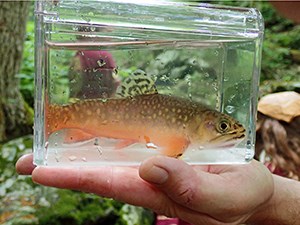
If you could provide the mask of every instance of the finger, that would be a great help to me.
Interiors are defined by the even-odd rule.
[[[158,188],[164,192],[172,199],[176,202],[180,204],[185,206],[189,206],[192,202],[198,189],[199,179],[194,169],[183,161],[167,157],[154,157],[142,163],[140,167],[139,174],[142,179],[153,184]],[[190,207],[193,208],[193,206]]]
[[[57,167],[37,167],[32,174],[33,181],[40,184],[60,188],[64,188],[94,193],[101,196],[111,198],[134,205],[145,207],[169,216],[180,216],[181,218],[194,224],[218,224],[214,219],[208,216],[189,209],[176,203],[156,188],[143,180],[138,176],[138,172],[136,168],[124,167],[89,167],[81,168],[75,167],[71,168]]]
[[[34,170],[35,166],[33,163],[33,154],[27,154],[25,155],[24,155],[17,161],[16,166],[16,170],[18,174],[23,175],[31,175],[32,171]]]
[[[34,182],[44,185],[60,188],[70,189],[93,193],[104,197],[113,198],[120,201],[135,205],[141,206],[155,210],[159,210],[161,206],[162,202],[167,202],[171,201],[166,196],[151,185],[143,180],[138,176],[138,172],[136,168],[126,167],[75,167],[71,168],[63,167],[37,167],[32,174],[32,178]]]
[[[255,163],[243,165],[227,166],[191,166],[181,160],[165,157],[154,157],[144,162],[141,166],[139,171],[141,178],[152,184],[167,195],[172,200],[181,205],[199,212],[200,213],[210,215],[214,218],[229,222],[236,219],[236,216],[246,212],[252,207],[256,205],[256,200],[250,207],[248,202],[257,197],[253,196],[258,193],[257,189],[257,185],[261,185],[265,181],[256,179],[262,176],[257,174],[257,169],[252,168]]]
[[[154,185],[160,190],[170,197],[174,201],[181,205],[200,212],[209,214],[214,213],[218,206],[223,204],[222,199],[226,200],[228,197],[228,185],[224,185],[225,180],[217,174],[212,174],[207,172],[209,168],[208,166],[199,166],[193,167],[181,160],[167,157],[154,157],[144,162],[141,166],[139,172],[142,179]],[[226,208],[228,204],[224,202]]]

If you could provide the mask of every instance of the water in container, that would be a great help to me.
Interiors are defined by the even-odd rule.
[[[263,32],[263,20],[260,13],[255,9],[217,6],[206,4],[192,4],[169,1],[89,1],[36,1],[36,77],[34,143],[34,163],[38,165],[138,165],[147,158],[157,155],[164,155],[177,158],[192,164],[230,164],[249,162],[254,156],[256,107],[261,58],[261,47]]]

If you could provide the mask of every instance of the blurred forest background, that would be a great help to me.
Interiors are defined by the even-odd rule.
[[[5,11],[20,10],[10,14],[19,17],[16,24],[11,24],[12,28],[20,27],[19,22],[24,20],[24,29],[10,31],[24,33],[25,39],[16,40],[19,45],[15,50],[5,49],[0,53],[0,76],[6,76],[3,71],[11,64],[20,63],[20,67],[11,65],[12,69],[11,73],[15,74],[12,88],[0,82],[1,106],[4,110],[0,112],[0,145],[0,224],[10,225],[17,224],[74,224],[78,225],[111,224],[124,225],[153,224],[154,216],[150,211],[118,202],[111,199],[105,199],[94,195],[66,190],[60,190],[41,186],[33,184],[30,177],[16,175],[14,166],[16,161],[21,155],[32,151],[33,102],[34,84],[34,9],[33,2],[15,2],[16,7],[9,7],[0,1],[0,15]],[[269,2],[249,1],[213,1],[214,4],[218,4],[247,7],[254,7],[260,10],[265,20],[265,34],[263,48],[260,96],[270,93],[288,90],[300,91],[300,82],[299,78],[300,72],[300,25],[296,25],[293,21],[283,18]],[[2,27],[1,15],[0,17],[0,40],[2,45],[6,41]],[[10,107],[6,99],[17,99],[20,104],[15,107]],[[17,51],[22,51],[20,41],[24,42],[23,57],[17,57]],[[10,124],[14,116],[20,118],[18,123]],[[18,8],[16,4],[25,5]],[[9,54],[16,54],[11,58]],[[6,60],[15,60],[13,63]]]

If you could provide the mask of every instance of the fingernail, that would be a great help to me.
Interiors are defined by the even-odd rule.
[[[16,172],[20,175],[31,175],[32,171],[34,170],[35,166],[33,163],[33,158],[32,154],[26,154],[28,155],[23,155],[16,163],[15,168],[16,166]]]
[[[38,173],[42,172],[40,171],[43,170],[44,166],[36,166],[36,167],[32,174],[32,180],[35,184],[44,185],[40,182],[38,181],[41,179],[43,179],[43,176]]]
[[[143,175],[143,179],[144,179],[149,182],[156,184],[162,184],[166,182],[168,178],[169,175],[167,171],[161,168],[154,165],[153,166],[146,171],[145,171]]]

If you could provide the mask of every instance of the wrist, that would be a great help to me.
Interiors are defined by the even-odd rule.
[[[285,225],[298,224],[300,217],[300,212],[299,208],[300,204],[300,183],[297,181],[289,179],[275,175],[273,175],[274,187],[274,192],[271,198],[255,210],[252,216],[248,219],[247,224],[256,225]]]

